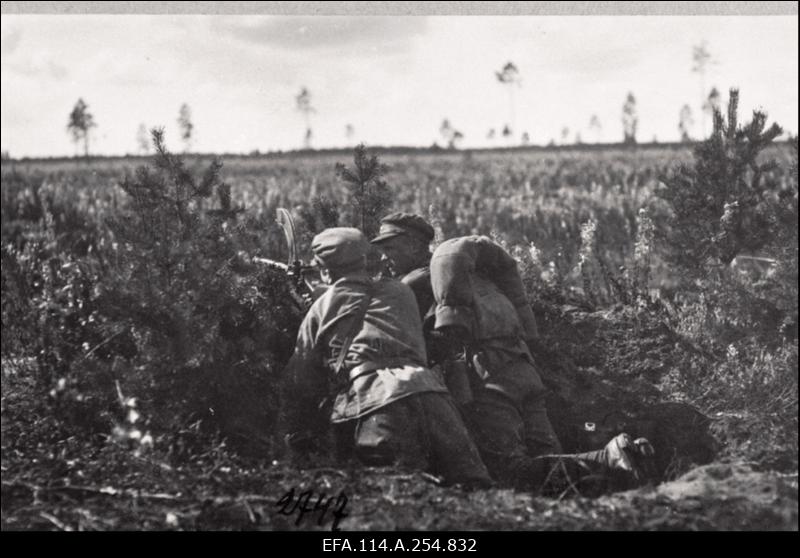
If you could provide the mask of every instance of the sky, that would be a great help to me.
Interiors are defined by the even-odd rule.
[[[112,155],[138,152],[138,127],[164,126],[169,148],[182,149],[177,122],[180,105],[189,104],[194,125],[192,149],[199,152],[238,153],[302,148],[306,123],[294,100],[303,87],[308,89],[314,111],[310,116],[313,148],[343,147],[354,144],[428,146],[443,141],[439,129],[444,118],[463,134],[462,148],[508,145],[503,138],[487,139],[489,129],[499,130],[513,118],[516,144],[525,131],[533,144],[562,143],[562,129],[569,128],[565,141],[618,141],[622,139],[621,109],[629,92],[635,95],[639,141],[677,141],[678,114],[685,103],[694,111],[693,136],[701,136],[701,104],[711,87],[718,87],[725,102],[730,87],[739,87],[742,115],[760,109],[794,135],[798,129],[798,16],[368,16],[2,15],[1,149],[14,157],[74,155],[78,150],[66,128],[69,114],[79,97],[86,101],[96,123],[90,142],[91,153]],[[713,58],[704,78],[692,71],[692,48],[704,41]],[[508,88],[495,75],[509,60],[519,68],[520,83]],[[588,128],[591,115],[597,115],[602,130]],[[346,136],[347,124],[353,126],[353,137]]]

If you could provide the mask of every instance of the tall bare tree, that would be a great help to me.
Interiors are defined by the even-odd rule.
[[[192,142],[194,126],[192,122],[192,116],[190,107],[185,103],[183,103],[180,108],[179,112],[179,116],[177,121],[180,132],[181,138],[184,144],[184,151],[189,154]]]
[[[679,118],[679,126],[678,126],[680,133],[682,142],[687,142],[691,141],[691,130],[694,125],[694,121],[691,109],[688,104],[684,104],[680,111]]]
[[[444,119],[440,125],[439,132],[442,137],[447,144],[452,136],[453,128],[448,119]]]
[[[297,110],[303,114],[306,130],[304,136],[304,147],[308,150],[311,146],[311,141],[313,136],[311,127],[310,116],[316,111],[311,104],[311,95],[306,87],[302,87],[299,94],[295,98]]]
[[[449,146],[450,148],[454,149],[458,148],[458,144],[463,140],[464,134],[458,130],[454,130]]]
[[[509,121],[506,127],[510,132],[508,135],[504,134],[507,138],[511,136],[516,127],[515,116],[514,92],[515,88],[521,87],[521,77],[518,69],[510,60],[501,70],[495,73],[498,82],[504,86],[508,90],[509,106]]]
[[[622,109],[622,119],[624,138],[624,144],[636,144],[636,133],[638,125],[638,117],[636,105],[636,100],[632,92],[629,92]]]
[[[707,69],[714,62],[708,48],[706,40],[693,47],[692,56],[693,63],[692,72],[699,74],[700,84],[701,110],[704,105],[706,101],[705,96],[705,82]],[[701,112],[701,132],[704,139],[706,134],[705,113],[703,109]]]
[[[71,135],[76,146],[82,141],[84,150],[84,156],[88,158],[89,152],[89,138],[91,129],[96,126],[93,115],[88,111],[88,106],[80,97],[69,116],[67,130]]]
[[[150,142],[150,134],[145,124],[140,122],[137,132],[136,136],[136,140],[139,152],[144,155],[149,154],[151,145]]]
[[[440,134],[446,143],[449,149],[455,149],[457,145],[463,138],[463,133],[454,128],[451,124],[448,119],[444,119],[440,127]]]
[[[721,96],[719,92],[716,87],[712,87],[712,88],[704,102],[702,108],[703,114],[707,113],[713,116],[714,110],[720,110],[721,102]]]
[[[590,130],[594,132],[595,137],[595,141],[597,142],[601,141],[602,137],[602,127],[601,122],[599,118],[596,114],[593,114],[590,119],[589,126]]]

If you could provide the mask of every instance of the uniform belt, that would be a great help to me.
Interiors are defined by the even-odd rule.
[[[406,366],[422,366],[417,364],[410,362],[408,358],[395,358],[378,361],[373,361],[362,363],[349,370],[348,375],[348,381],[351,382],[357,378],[364,375],[377,370],[387,368],[392,368]]]

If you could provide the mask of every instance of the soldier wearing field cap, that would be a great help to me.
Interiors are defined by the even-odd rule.
[[[459,348],[435,330],[435,301],[431,287],[430,264],[431,256],[430,247],[435,235],[433,227],[421,216],[409,213],[398,212],[387,215],[382,219],[378,235],[370,241],[381,251],[383,260],[393,276],[411,288],[415,296],[422,321],[429,367],[435,367],[438,374],[448,382],[448,386],[457,403],[460,395],[465,387],[462,382],[460,390],[455,383],[460,379],[457,374],[445,374],[445,367],[453,362],[451,357]]]
[[[470,432],[492,476],[501,483],[521,487],[539,487],[555,462],[577,464],[590,463],[603,468],[633,471],[635,454],[652,450],[646,440],[631,441],[626,435],[617,436],[602,450],[581,454],[561,455],[561,445],[549,421],[544,403],[545,389],[529,348],[537,343],[538,332],[535,319],[526,299],[524,288],[514,259],[501,247],[486,237],[470,236],[444,241],[431,256],[427,244],[433,236],[431,227],[419,215],[393,214],[384,219],[380,234],[371,242],[380,248],[404,282],[412,284],[425,320],[426,341],[436,361],[428,364],[441,370],[447,385],[461,409]]]
[[[359,230],[351,228],[330,228],[317,235],[312,242],[313,257],[330,287],[312,306],[301,324],[294,353],[285,371],[282,383],[281,423],[288,444],[296,455],[307,453],[324,435],[326,428],[332,423],[340,451],[344,448],[367,465],[397,465],[426,470],[442,476],[450,483],[485,484],[490,482],[488,474],[445,387],[427,367],[421,323],[412,291],[400,282],[389,278],[375,280],[366,272],[366,258],[370,243]]]
[[[410,287],[415,294],[422,319],[425,320],[427,314],[434,302],[433,294],[430,285],[430,276],[429,265],[431,257],[430,245],[435,235],[434,229],[425,219],[418,215],[398,212],[388,215],[382,219],[378,235],[371,242],[379,248],[392,274]]]

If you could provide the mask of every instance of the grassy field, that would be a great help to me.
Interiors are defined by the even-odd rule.
[[[778,328],[782,317],[753,317],[735,305],[709,311],[710,290],[684,295],[681,272],[669,265],[665,240],[672,211],[656,193],[678,164],[692,164],[692,150],[671,146],[666,148],[544,151],[381,153],[394,209],[428,216],[441,238],[486,233],[505,245],[517,257],[545,338],[540,359],[551,395],[550,409],[565,444],[577,450],[576,425],[622,412],[628,428],[657,437],[664,457],[662,475],[644,488],[594,497],[565,489],[545,496],[506,490],[467,491],[441,487],[422,474],[327,465],[300,471],[283,462],[269,435],[275,380],[289,355],[300,316],[276,272],[245,265],[224,267],[240,252],[282,260],[287,252],[274,216],[278,207],[289,207],[298,220],[304,249],[320,222],[312,200],[326,197],[343,225],[356,224],[357,212],[333,167],[351,160],[342,153],[222,159],[221,181],[231,187],[226,217],[205,217],[227,209],[223,194],[187,200],[186,214],[200,216],[184,229],[171,221],[136,221],[137,201],[121,186],[146,159],[117,159],[2,162],[3,323],[2,469],[2,529],[330,529],[331,521],[294,523],[275,504],[293,487],[349,497],[342,529],[797,529],[797,335]],[[782,143],[761,154],[778,162],[767,177],[774,192],[797,192],[796,155]],[[774,302],[754,277],[726,286]],[[685,415],[687,405],[704,418],[677,433],[666,426]],[[188,156],[185,169],[199,176],[209,159]],[[633,293],[631,269],[647,279]],[[643,222],[654,231],[643,249]]]

